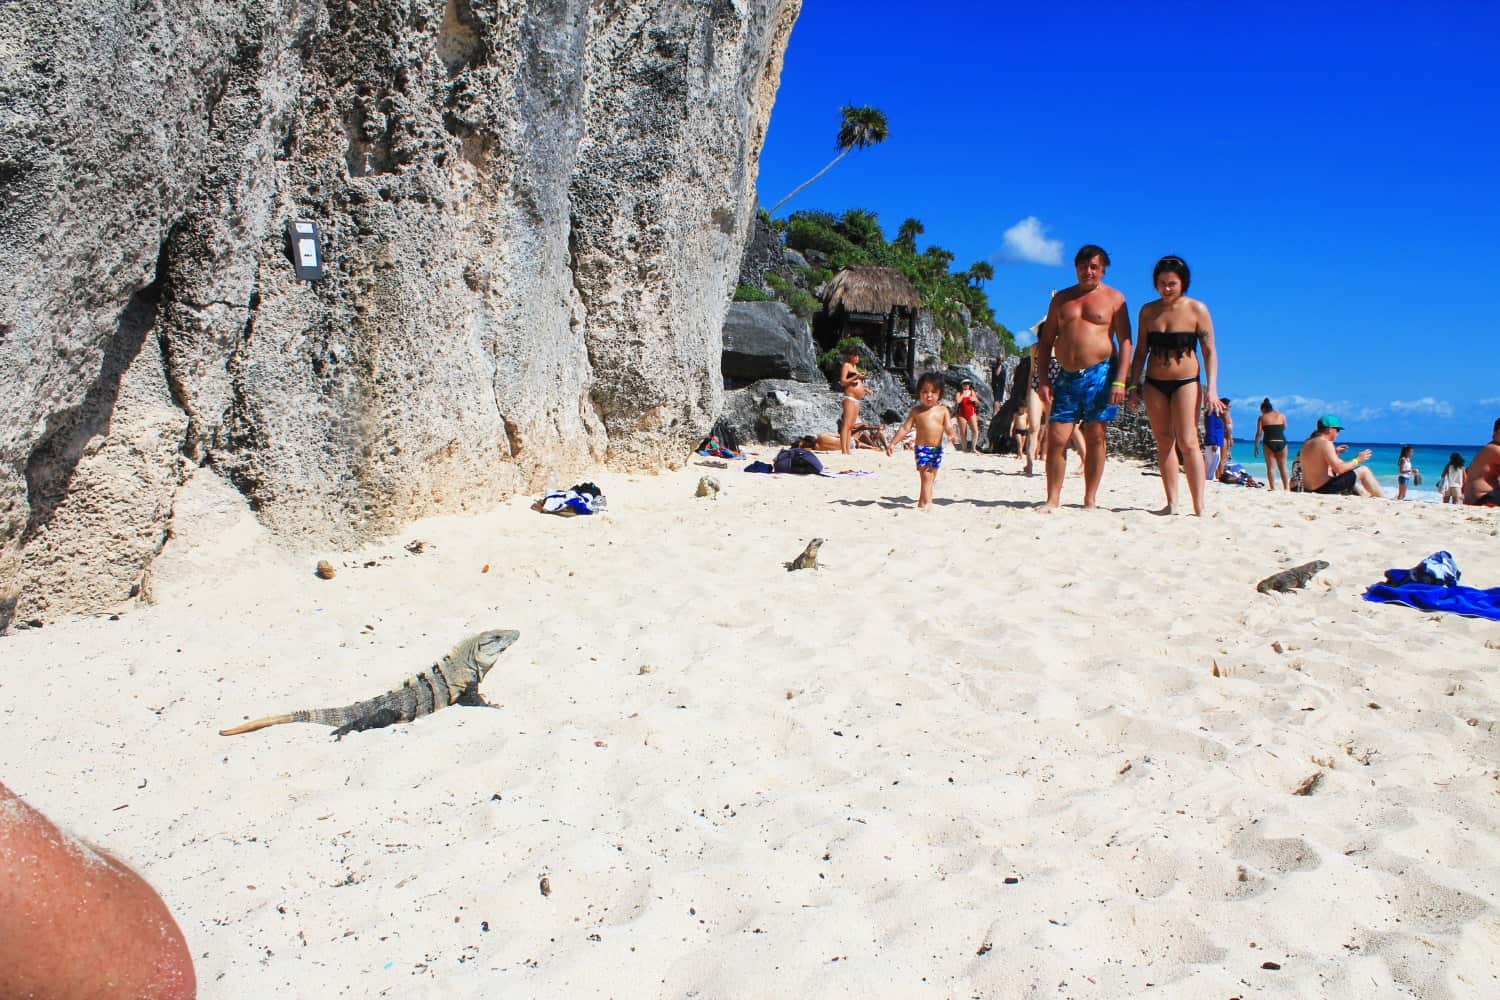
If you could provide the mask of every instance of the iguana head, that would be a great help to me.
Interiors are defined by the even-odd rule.
[[[518,630],[510,629],[496,629],[483,632],[476,636],[473,645],[473,660],[482,679],[502,653],[518,639],[520,634]]]

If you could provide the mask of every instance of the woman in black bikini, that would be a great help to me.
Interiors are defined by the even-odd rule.
[[[1221,415],[1225,409],[1217,390],[1217,360],[1211,316],[1205,304],[1185,296],[1190,282],[1190,269],[1180,257],[1166,256],[1156,263],[1152,279],[1160,298],[1141,307],[1137,328],[1146,344],[1134,357],[1127,387],[1127,404],[1132,408],[1143,399],[1157,445],[1159,466],[1168,512],[1176,512],[1179,466],[1177,451],[1182,453],[1181,471],[1186,474],[1195,514],[1202,515],[1205,475],[1198,435],[1198,413],[1204,399],[1210,412]],[[1196,351],[1202,346],[1202,368],[1207,374],[1207,393],[1205,397],[1199,382],[1200,367]]]
[[[1255,449],[1264,444],[1264,456],[1267,472],[1267,486],[1274,492],[1276,476],[1278,469],[1284,492],[1290,488],[1287,467],[1287,445],[1285,434],[1287,418],[1274,408],[1269,398],[1264,398],[1261,405],[1254,441]]]

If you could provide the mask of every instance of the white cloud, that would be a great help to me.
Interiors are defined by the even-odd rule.
[[[1386,416],[1385,408],[1362,405],[1346,400],[1331,400],[1294,395],[1270,395],[1273,406],[1290,417],[1314,419],[1328,413],[1336,414],[1343,420],[1355,422],[1367,422]],[[1258,409],[1263,396],[1252,395],[1233,399],[1230,406],[1240,409]]]
[[[1428,396],[1417,400],[1407,401],[1396,400],[1390,403],[1390,408],[1399,414],[1406,415],[1421,414],[1437,416],[1446,418],[1454,416],[1454,409],[1450,403]]]
[[[1046,228],[1036,216],[1028,216],[1005,231],[1003,255],[1007,260],[1057,266],[1062,263],[1062,244],[1060,240],[1045,238]]]
[[[1478,401],[1478,405],[1485,407],[1491,407],[1500,406],[1500,397],[1490,397]]]
[[[1343,401],[1333,401],[1296,395],[1281,397],[1272,397],[1273,405],[1289,414],[1313,417],[1315,418],[1325,413],[1336,412],[1341,409],[1346,410],[1353,404]]]

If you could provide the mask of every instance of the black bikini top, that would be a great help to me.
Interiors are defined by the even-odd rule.
[[[1147,351],[1161,361],[1179,360],[1195,352],[1199,336],[1199,332],[1172,332],[1152,331],[1147,334]]]

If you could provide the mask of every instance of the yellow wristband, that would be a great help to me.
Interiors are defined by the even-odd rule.
[[[1109,384],[1113,387],[1126,388],[1125,383],[1120,381],[1113,381]]]

